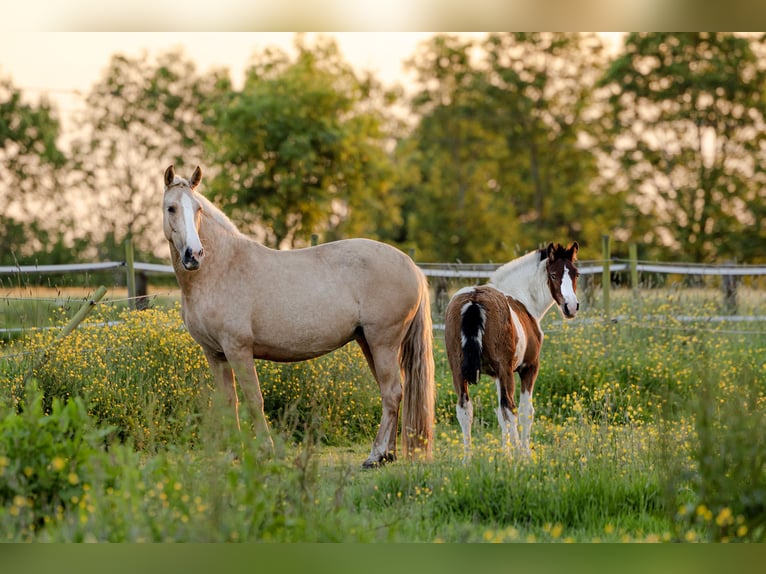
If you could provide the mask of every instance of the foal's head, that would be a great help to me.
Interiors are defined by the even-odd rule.
[[[561,310],[564,317],[569,319],[574,318],[579,308],[579,304],[576,294],[577,279],[579,274],[575,264],[579,247],[575,240],[568,248],[558,244],[549,243],[547,250],[543,250],[543,256],[547,256],[547,280],[549,288],[554,300]]]
[[[174,169],[172,165],[166,169],[164,176],[165,189],[163,203],[163,224],[165,236],[178,252],[183,266],[187,270],[192,271],[198,269],[204,256],[204,250],[199,235],[199,229],[202,205],[193,192],[201,181],[202,173],[198,165],[188,181],[175,175]]]

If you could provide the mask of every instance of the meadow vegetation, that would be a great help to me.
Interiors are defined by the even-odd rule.
[[[102,304],[83,326],[61,341],[54,330],[32,330],[0,348],[0,541],[413,541],[434,542],[617,541],[761,541],[766,540],[766,335],[763,324],[711,323],[705,319],[716,311],[698,304],[699,323],[676,321],[677,302],[668,297],[638,304],[629,297],[615,305],[616,322],[603,320],[597,307],[586,310],[574,321],[562,323],[554,311],[546,317],[540,376],[536,386],[532,457],[508,459],[500,447],[494,384],[487,377],[469,391],[475,403],[474,455],[464,463],[451,379],[439,331],[436,335],[437,425],[432,463],[399,461],[372,472],[359,468],[380,419],[380,397],[361,353],[353,344],[315,361],[286,365],[259,361],[257,366],[277,447],[276,457],[265,457],[242,409],[245,433],[239,435],[227,405],[222,404],[200,350],[183,328],[178,306],[133,312]],[[63,312],[49,321],[59,325],[67,319]]]

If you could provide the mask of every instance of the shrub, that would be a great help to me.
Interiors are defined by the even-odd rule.
[[[82,399],[75,398],[65,403],[58,399],[53,399],[50,414],[44,413],[42,393],[34,382],[27,385],[25,401],[18,405],[18,409],[0,408],[0,501],[2,522],[14,524],[13,530],[4,529],[23,539],[30,536],[53,518],[62,516],[70,508],[77,505],[97,474],[102,483],[103,443],[111,429],[98,429],[92,424]]]

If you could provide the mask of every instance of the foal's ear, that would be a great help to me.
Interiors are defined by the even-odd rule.
[[[574,241],[569,247],[566,252],[566,257],[572,261],[576,261],[579,248],[578,242]]]
[[[166,187],[172,184],[174,180],[175,177],[174,166],[171,164],[166,170],[164,174],[164,182]]]
[[[547,247],[547,256],[548,260],[552,262],[554,260],[556,251],[554,243],[551,242]]]
[[[194,171],[189,182],[190,186],[192,190],[196,188],[200,184],[202,177],[202,172],[200,166],[197,166]]]

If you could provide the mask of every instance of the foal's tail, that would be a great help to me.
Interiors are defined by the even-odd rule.
[[[481,358],[482,354],[483,334],[485,327],[485,315],[484,310],[478,302],[469,302],[464,305],[461,311],[461,325],[460,329],[462,350],[461,373],[463,380],[471,384],[478,383],[481,372]]]
[[[434,361],[432,346],[433,338],[429,290],[426,278],[421,273],[421,295],[419,307],[403,341],[400,358],[400,364],[404,374],[402,425],[402,446],[404,456],[410,458],[417,455],[427,460],[432,457],[433,432],[435,413]]]

